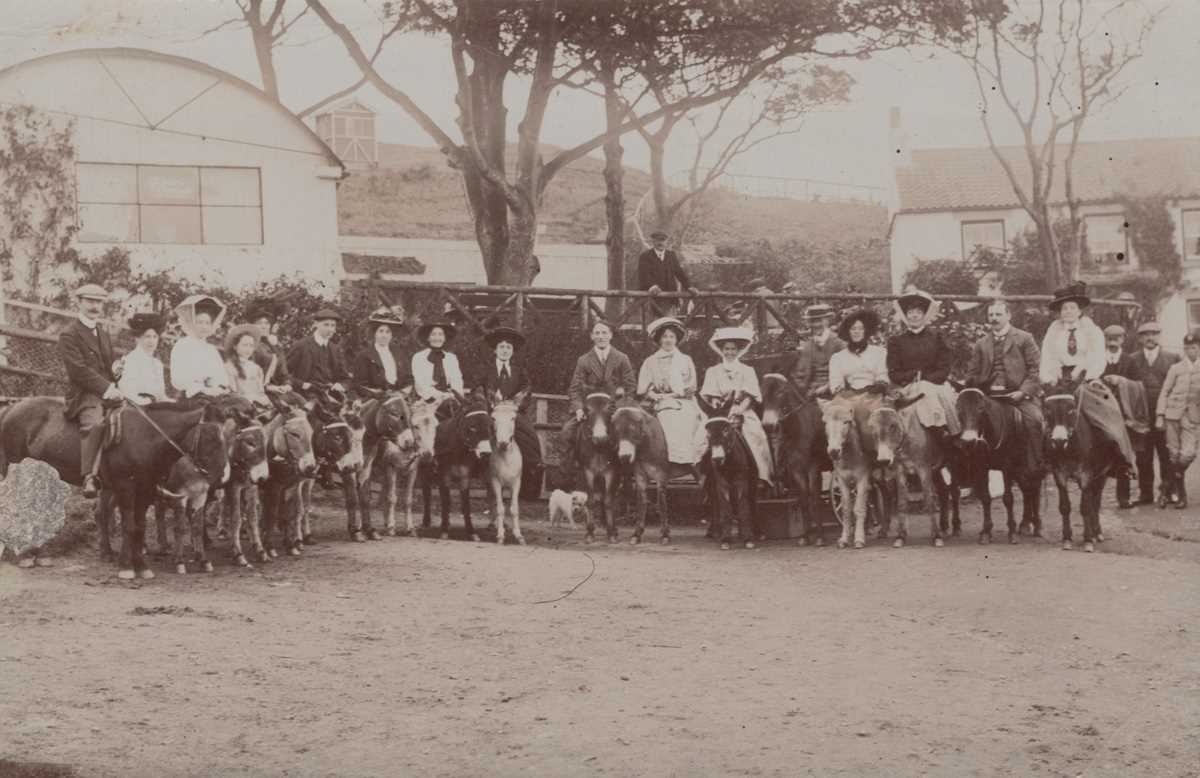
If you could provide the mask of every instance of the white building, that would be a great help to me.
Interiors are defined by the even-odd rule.
[[[329,146],[347,166],[355,169],[372,167],[378,163],[378,146],[376,138],[376,114],[370,107],[357,99],[351,99],[315,117],[315,125],[318,136]]]
[[[1119,285],[1121,275],[1139,272],[1139,261],[1125,230],[1125,216],[1117,198],[1121,195],[1164,195],[1176,228],[1176,237],[1190,287],[1165,304],[1159,314],[1166,341],[1176,348],[1187,330],[1200,327],[1200,137],[1083,143],[1078,144],[1073,185],[1082,207],[1092,268],[1081,280],[1094,284]],[[981,247],[1003,251],[1014,237],[1030,228],[1032,221],[1018,203],[1006,173],[989,148],[907,150],[901,137],[896,144],[898,150],[890,229],[892,290],[900,292],[904,276],[921,259],[969,259]],[[1000,149],[1021,182],[1030,179],[1023,146]],[[1066,215],[1061,174],[1055,181],[1051,200]],[[1062,161],[1067,149],[1062,147],[1056,157]],[[893,131],[899,118],[893,114]]]
[[[336,190],[345,170],[335,153],[297,117],[251,84],[200,62],[146,50],[116,48],[69,51],[36,58],[0,71],[0,104],[27,104],[73,125],[80,227],[75,244],[84,255],[99,254],[111,246],[125,247],[141,268],[170,270],[191,278],[203,275],[236,287],[294,272],[328,284],[335,281],[339,264]]]

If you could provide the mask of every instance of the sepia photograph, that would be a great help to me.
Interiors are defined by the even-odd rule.
[[[1052,778],[1200,777],[1200,439],[1200,3],[1187,0],[23,0],[0,0],[0,778],[319,778],[519,776],[1041,776]]]

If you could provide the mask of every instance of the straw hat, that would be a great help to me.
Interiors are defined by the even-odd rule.
[[[677,318],[670,316],[665,316],[652,321],[647,328],[647,332],[650,338],[658,343],[662,332],[669,329],[675,331],[678,343],[682,343],[687,337],[687,332],[683,324]]]

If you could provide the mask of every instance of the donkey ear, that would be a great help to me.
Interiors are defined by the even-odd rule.
[[[504,399],[502,392],[498,389],[495,389],[491,398],[491,404],[494,405],[501,403]]]
[[[414,389],[412,384],[408,384],[400,389],[399,392],[406,402],[411,400],[413,393]]]
[[[519,408],[523,406],[529,394],[529,390],[525,389],[520,391],[514,396],[513,401]]]

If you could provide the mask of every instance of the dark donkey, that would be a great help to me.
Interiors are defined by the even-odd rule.
[[[309,398],[315,403],[309,413],[309,422],[313,430],[312,450],[319,472],[323,470],[338,474],[347,516],[348,530],[353,540],[364,539],[379,540],[383,539],[367,524],[365,536],[357,530],[359,519],[359,476],[362,466],[362,450],[363,424],[360,417],[340,398],[327,391],[323,391]],[[301,479],[297,491],[299,500],[301,540],[304,545],[315,544],[311,524],[312,492],[316,477]]]
[[[1079,484],[1081,493],[1079,510],[1083,520],[1085,552],[1094,552],[1094,542],[1103,542],[1099,513],[1100,503],[1107,477],[1114,473],[1120,458],[1113,454],[1111,444],[1079,413],[1076,394],[1056,393],[1045,398],[1043,408],[1046,419],[1046,437],[1045,452],[1047,463],[1058,491],[1060,512],[1062,519],[1062,550],[1073,550],[1069,485],[1072,480]]]
[[[588,394],[585,401],[585,418],[577,428],[576,439],[567,443],[574,446],[577,459],[581,464],[591,505],[588,514],[585,543],[594,542],[595,516],[608,527],[608,539],[611,544],[617,541],[615,523],[609,520],[609,513],[615,509],[613,502],[616,484],[615,447],[614,439],[610,433],[610,424],[614,403],[613,395],[601,392]]]
[[[804,526],[798,545],[824,545],[818,507],[822,488],[821,477],[822,471],[832,471],[833,467],[827,448],[827,443],[821,408],[817,399],[803,396],[797,387],[782,374],[771,373],[764,376],[761,384],[763,395],[763,425],[771,444],[772,454],[776,465],[784,475],[780,482],[789,482],[797,492]]]
[[[705,423],[708,448],[699,466],[713,486],[715,497],[713,508],[717,517],[717,534],[722,550],[729,550],[733,534],[733,526],[736,521],[738,538],[748,550],[755,547],[755,540],[760,534],[757,501],[758,468],[752,453],[741,432],[741,417],[727,415],[733,403],[731,399],[721,408],[715,410]]]
[[[485,484],[489,477],[488,471],[492,449],[492,420],[486,400],[481,394],[471,394],[464,402],[455,416],[437,426],[435,450],[442,521],[440,532],[443,539],[449,538],[450,488],[456,483],[459,489],[460,505],[467,537],[474,542],[480,539],[473,526],[470,501],[470,486],[472,477]],[[426,507],[429,503],[428,486],[426,490]]]
[[[657,418],[639,405],[629,404],[616,409],[610,418],[612,436],[615,440],[617,477],[623,481],[631,476],[637,503],[637,515],[636,526],[630,540],[631,545],[640,543],[644,533],[648,501],[647,494],[650,482],[655,483],[657,508],[660,520],[660,544],[670,544],[670,532],[667,487],[671,471],[665,434]],[[616,538],[615,515],[610,509],[607,513],[607,527],[610,540]]]
[[[1015,520],[1012,488],[1015,483],[1022,492],[1022,527],[1039,528],[1041,523],[1039,507],[1041,473],[1030,457],[1030,437],[1044,433],[1014,405],[988,396],[978,388],[966,388],[961,391],[957,400],[957,413],[962,427],[960,468],[982,506],[984,522],[978,541],[982,544],[991,543],[993,526],[991,510],[990,470],[1000,471],[1003,477],[1003,502],[1007,515],[1008,542],[1018,544],[1019,529]]]
[[[315,477],[317,473],[316,461],[312,451],[313,429],[307,417],[312,405],[294,392],[274,398],[280,413],[265,426],[269,469],[269,475],[262,488],[261,537],[254,540],[258,561],[264,561],[279,556],[274,544],[274,531],[278,530],[282,536],[289,555],[297,556],[301,555],[302,535],[300,520],[299,486],[302,479]]]

